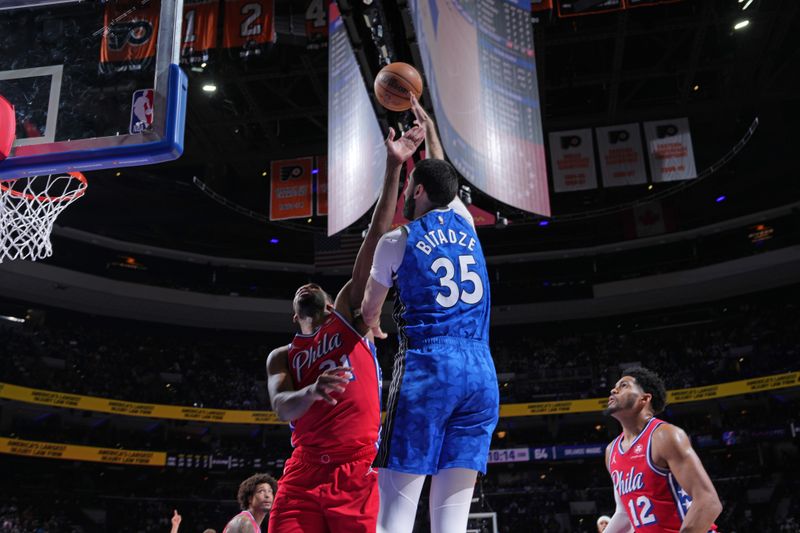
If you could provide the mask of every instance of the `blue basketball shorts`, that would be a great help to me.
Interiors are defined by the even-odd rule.
[[[414,344],[404,353],[399,353],[395,358],[392,381],[376,466],[411,474],[436,474],[440,469],[465,468],[485,473],[491,439],[499,414],[499,394],[496,372],[487,343],[452,337],[436,337]]]

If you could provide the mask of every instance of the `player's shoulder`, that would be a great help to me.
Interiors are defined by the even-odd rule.
[[[288,357],[290,345],[284,345],[272,350],[267,357],[267,366],[268,372],[281,369],[288,366]]]
[[[259,533],[256,532],[252,523],[244,514],[238,514],[229,521],[224,530],[227,533]]]
[[[669,455],[670,453],[678,450],[691,448],[691,440],[687,433],[680,427],[668,422],[660,421],[651,434],[651,439],[654,450],[658,455]]]

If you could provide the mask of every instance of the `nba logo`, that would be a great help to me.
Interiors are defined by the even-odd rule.
[[[153,117],[154,89],[142,89],[134,92],[132,97],[131,118],[129,128],[130,134],[136,134],[148,130],[152,127]]]

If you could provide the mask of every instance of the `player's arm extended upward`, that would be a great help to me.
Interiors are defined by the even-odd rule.
[[[288,363],[288,347],[281,347],[272,351],[267,360],[268,388],[273,409],[280,420],[286,421],[295,420],[302,416],[316,401],[321,400],[334,405],[338,402],[330,395],[334,392],[343,393],[352,376],[351,369],[346,367],[339,367],[322,372],[315,382],[298,390],[295,390]]]
[[[425,138],[425,130],[420,126],[416,126],[406,132],[398,139],[394,139],[395,131],[390,127],[388,136],[385,142],[387,150],[386,171],[382,189],[373,214],[367,234],[359,250],[353,269],[351,279],[337,296],[335,306],[337,310],[346,317],[351,318],[352,309],[357,308],[363,297],[377,243],[383,234],[389,231],[394,214],[398,195],[400,175],[403,163],[411,157]]]
[[[707,533],[722,510],[722,505],[715,489],[698,456],[693,449],[689,438],[683,430],[670,424],[664,424],[655,430],[652,437],[652,448],[653,458],[656,464],[666,464],[680,485],[692,497],[692,503],[682,523],[680,533]]]

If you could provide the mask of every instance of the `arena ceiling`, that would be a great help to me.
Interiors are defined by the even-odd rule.
[[[710,179],[679,192],[670,200],[686,225],[694,225],[796,200],[800,194],[790,166],[800,108],[800,3],[793,0],[755,0],[744,13],[738,0],[686,0],[652,7],[566,19],[549,12],[532,16],[544,131],[684,116],[691,119],[698,169],[705,168],[727,152],[740,139],[756,116],[762,121],[752,141],[731,164]],[[88,195],[62,215],[61,224],[120,239],[217,255],[301,262],[313,261],[314,235],[324,233],[325,217],[280,224],[261,222],[232,211],[212,200],[192,183],[196,176],[219,194],[256,213],[268,213],[268,179],[263,175],[271,160],[326,153],[327,149],[327,49],[307,49],[302,11],[296,1],[276,1],[277,41],[262,58],[245,61],[218,52],[204,69],[190,70],[185,153],[178,161],[162,165],[93,173]],[[472,196],[477,206],[509,217],[509,228],[484,230],[483,239],[506,249],[532,250],[541,247],[588,245],[603,239],[604,229],[619,226],[621,214],[549,226],[546,234],[534,219],[475,192]],[[399,60],[415,62],[404,23],[404,2],[364,3],[351,0],[340,4],[351,27],[359,27],[365,10],[382,6],[386,33]],[[644,186],[551,195],[555,217],[617,205],[651,194]],[[706,201],[720,190],[735,191],[729,204],[711,212]],[[370,62],[370,42],[364,42],[361,62],[365,77],[371,80],[380,65]],[[211,95],[200,88],[211,81],[219,88]],[[751,23],[739,32],[732,27],[744,17]],[[395,121],[400,117],[381,115],[381,120]],[[360,223],[351,230],[360,233],[366,223]]]

